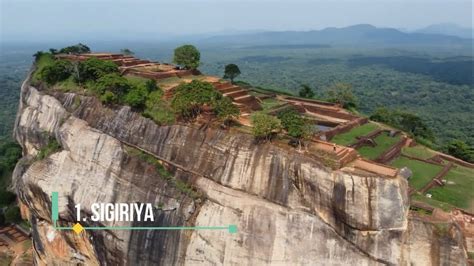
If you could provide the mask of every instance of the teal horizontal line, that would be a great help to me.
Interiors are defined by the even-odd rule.
[[[229,230],[230,233],[235,233],[237,232],[237,228],[234,224],[229,226],[204,226],[188,227],[184,226],[180,227],[135,227],[119,226],[113,227],[115,226],[109,227],[82,227],[86,230]],[[72,230],[72,227],[62,227],[58,226],[60,227],[54,227],[55,229],[60,230]]]

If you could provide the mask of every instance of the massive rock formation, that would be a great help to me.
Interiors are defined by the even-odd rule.
[[[94,98],[69,93],[40,91],[30,85],[28,80],[22,85],[21,100],[14,135],[23,148],[24,155],[14,172],[14,184],[20,199],[23,211],[32,224],[36,263],[61,265],[83,263],[88,265],[225,264],[232,265],[293,264],[332,264],[375,265],[379,264],[426,265],[437,264],[466,265],[466,256],[458,229],[448,224],[444,231],[422,221],[408,219],[407,183],[402,177],[390,178],[377,176],[347,167],[334,170],[311,156],[277,144],[255,145],[250,136],[241,133],[208,129],[204,130],[188,125],[159,126],[126,107],[106,108]],[[238,231],[235,235],[223,230],[173,231],[89,230],[78,235],[70,231],[55,230],[52,223],[50,194],[54,191],[59,192],[59,225],[70,226],[75,223],[75,205],[88,206],[95,202],[145,202],[154,204],[157,221],[145,226],[210,226],[237,225]],[[38,151],[53,139],[61,145],[62,149],[41,160],[37,158]],[[119,222],[100,224],[85,220],[82,225],[95,226],[139,226],[144,224]],[[173,176],[158,170],[150,155],[159,160]],[[189,186],[193,187],[197,192],[190,191]]]

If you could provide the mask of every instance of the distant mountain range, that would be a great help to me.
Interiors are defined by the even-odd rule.
[[[473,28],[469,28],[461,27],[455,24],[449,23],[443,23],[439,24],[434,24],[421,29],[415,31],[416,33],[435,34],[439,34],[443,35],[454,36],[462,38],[472,39],[474,35],[474,30]]]
[[[435,46],[458,45],[467,46],[472,45],[472,39],[467,39],[458,37],[439,34],[423,33],[416,32],[412,33],[403,32],[399,30],[391,28],[380,28],[367,24],[362,24],[341,28],[336,28],[332,27],[321,30],[305,31],[292,31],[264,32],[210,37],[202,40],[203,42],[214,43],[226,43],[238,45],[269,45],[273,44],[284,45],[313,44],[338,45],[351,45],[355,46],[360,45],[424,45]]]

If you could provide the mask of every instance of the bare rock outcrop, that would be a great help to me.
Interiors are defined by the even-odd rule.
[[[21,101],[14,135],[23,147],[24,157],[15,172],[14,183],[21,201],[28,209],[32,223],[36,259],[39,264],[124,264],[128,265],[185,264],[241,264],[250,265],[273,264],[337,264],[371,265],[384,264],[466,264],[465,251],[454,227],[434,247],[429,243],[437,236],[427,233],[429,225],[408,221],[407,183],[402,177],[390,178],[362,174],[347,168],[333,170],[310,156],[273,144],[255,145],[250,136],[241,133],[209,129],[204,131],[188,125],[159,126],[127,107],[107,108],[91,97],[56,92],[49,95],[36,89],[25,82],[22,87]],[[49,195],[54,191],[60,192],[60,225],[74,224],[74,205],[90,206],[94,202],[151,202],[158,219],[151,226],[217,226],[235,224],[238,228],[238,234],[230,234],[226,231],[172,231],[88,230],[79,236],[69,231],[53,230]],[[204,196],[196,197],[176,186],[153,165],[140,157],[139,150],[160,159],[177,180],[190,184]],[[38,151],[51,138],[55,138],[63,148],[42,160],[34,160]],[[83,221],[88,226],[136,226],[142,224],[136,223],[97,224],[91,221]]]

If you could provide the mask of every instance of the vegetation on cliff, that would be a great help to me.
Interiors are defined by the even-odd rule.
[[[229,64],[225,66],[224,76],[222,77],[225,79],[230,79],[231,83],[234,83],[234,79],[241,74],[241,72],[239,68],[236,64]]]
[[[155,170],[159,175],[162,178],[174,187],[183,194],[195,199],[201,198],[202,196],[201,192],[199,191],[191,185],[186,182],[179,179],[174,178],[172,173],[168,171],[160,161],[151,155],[135,148],[127,146],[126,148],[127,152],[130,156],[134,156],[147,163],[155,167]]]
[[[191,82],[186,84],[184,83],[178,86],[175,91],[171,104],[172,108],[177,112],[178,116],[186,120],[190,120],[193,119],[202,112],[205,106],[212,108],[217,116],[225,121],[238,117],[239,109],[234,105],[230,99],[223,97],[221,93],[214,89],[211,83],[194,80]]]
[[[292,139],[289,144],[295,144],[300,147],[303,141],[311,138],[315,132],[314,123],[302,116],[300,113],[293,109],[288,109],[282,111],[278,113],[277,117],[280,119],[282,127]]]
[[[20,146],[14,142],[10,141],[2,141],[0,144],[0,208],[4,209],[0,213],[0,225],[3,225],[5,223],[16,222],[21,220],[19,213],[18,207],[16,207],[16,195],[8,190],[11,183],[11,176],[15,166],[17,162],[22,155]]]
[[[281,121],[276,117],[266,114],[262,112],[257,112],[252,114],[251,118],[252,128],[252,133],[257,141],[266,141],[271,140],[274,135],[280,131],[281,127]]]
[[[58,88],[67,91],[73,91],[77,93],[83,93],[83,90],[90,94],[95,95],[105,104],[111,105],[120,104],[128,105],[134,108],[138,111],[143,111],[145,115],[151,118],[160,124],[168,124],[173,122],[174,118],[170,117],[172,111],[168,105],[162,100],[163,93],[153,80],[136,77],[129,77],[120,75],[117,65],[112,62],[92,58],[79,62],[73,62],[57,59],[50,53],[38,52],[36,55],[36,70],[33,75],[32,81],[35,85],[43,81],[53,88]]]
[[[37,160],[41,160],[58,151],[61,149],[61,146],[56,139],[57,138],[51,137],[50,137],[47,144],[44,146],[40,148],[36,157]]]
[[[197,48],[192,45],[184,45],[179,47],[174,50],[174,57],[173,62],[186,68],[187,69],[196,69],[199,67],[200,63],[200,53]]]

